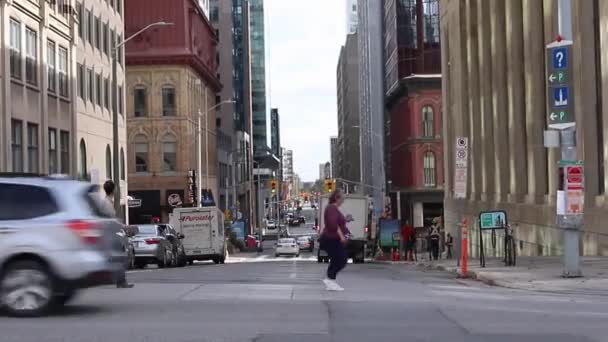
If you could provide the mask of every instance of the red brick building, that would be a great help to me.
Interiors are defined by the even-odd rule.
[[[430,225],[432,218],[443,215],[443,154],[442,131],[441,76],[439,31],[439,5],[437,0],[386,0],[385,5],[385,70],[387,146],[386,150],[387,172],[393,217],[409,219],[414,226],[421,227]]]

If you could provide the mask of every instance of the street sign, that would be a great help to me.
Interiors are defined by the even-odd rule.
[[[564,129],[575,126],[574,105],[574,100],[572,86],[572,65],[571,61],[572,53],[572,41],[563,40],[558,42],[554,42],[546,46],[546,62],[547,68],[546,77],[547,99],[547,120],[549,128],[558,129]]]
[[[479,217],[480,223],[480,229],[483,230],[504,229],[508,223],[507,219],[507,215],[505,211],[490,211],[488,212],[481,212]]]
[[[142,200],[140,199],[129,199],[128,202],[128,207],[131,208],[137,208],[141,207],[142,203]]]
[[[464,137],[457,137],[456,141],[455,158],[454,181],[454,198],[461,199],[466,198],[467,188],[468,166],[468,138]]]
[[[584,190],[584,175],[583,166],[575,165],[566,166],[565,175],[566,173],[566,190]]]
[[[566,215],[582,215],[584,208],[584,192],[581,190],[568,190],[566,198]]]

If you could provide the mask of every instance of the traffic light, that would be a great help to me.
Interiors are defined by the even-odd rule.
[[[324,182],[324,186],[325,190],[327,193],[331,193],[335,191],[335,179],[326,179]]]
[[[278,184],[277,180],[273,179],[272,179],[270,183],[271,193],[274,194],[275,194],[277,190]]]

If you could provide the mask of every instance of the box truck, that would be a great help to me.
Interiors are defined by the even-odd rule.
[[[224,214],[216,207],[193,207],[191,208],[175,208],[169,218],[171,226],[184,235],[183,243],[188,263],[192,265],[195,260],[211,260],[217,264],[225,262],[226,256],[226,246],[224,224]]]

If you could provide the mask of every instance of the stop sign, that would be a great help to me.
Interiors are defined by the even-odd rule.
[[[566,181],[568,189],[581,189],[583,185],[583,180],[584,176],[583,171],[583,166],[577,166],[568,166],[566,170]]]

